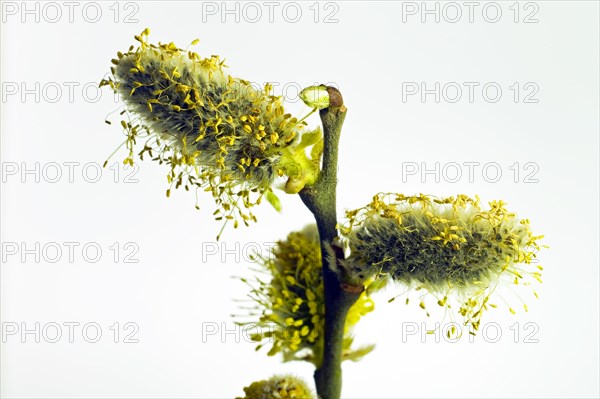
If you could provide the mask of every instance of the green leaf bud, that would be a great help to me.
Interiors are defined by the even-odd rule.
[[[318,86],[310,86],[302,90],[299,94],[299,96],[306,105],[312,108],[323,109],[328,108],[330,104],[330,96],[326,86],[322,85]]]

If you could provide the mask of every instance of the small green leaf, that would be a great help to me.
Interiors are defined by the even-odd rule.
[[[383,276],[378,278],[373,281],[367,286],[366,290],[367,295],[370,295],[380,290],[386,286],[389,283],[390,279],[389,277],[383,277]]]
[[[313,131],[302,134],[301,141],[298,145],[297,147],[300,148],[305,148],[316,143],[323,138],[323,136],[320,128],[318,128]]]
[[[363,357],[371,352],[375,347],[375,345],[366,345],[348,353],[344,353],[343,356],[343,360],[350,360],[355,362],[360,360]]]
[[[272,190],[268,190],[270,191],[267,191],[266,196],[267,201],[271,204],[276,211],[280,212],[282,208],[281,207],[280,199],[276,196]]]
[[[311,159],[316,160],[320,160],[324,147],[324,141],[325,140],[321,139],[313,146],[310,153],[311,157]]]

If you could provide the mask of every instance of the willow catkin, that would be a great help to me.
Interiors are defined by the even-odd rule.
[[[216,55],[204,59],[196,53],[179,48],[172,43],[155,45],[148,42],[148,29],[134,38],[140,43],[138,47],[131,46],[126,53],[119,52],[112,68],[110,77],[102,81],[100,85],[108,85],[119,94],[125,104],[128,117],[121,122],[127,136],[126,144],[130,152],[124,163],[133,164],[134,148],[143,142],[143,146],[138,154],[141,159],[146,155],[170,167],[168,178],[170,185],[190,187],[194,185],[212,193],[223,217],[234,217],[231,211],[235,208],[249,208],[260,201],[264,193],[272,193],[271,186],[277,176],[307,173],[299,170],[294,159],[293,145],[306,124],[284,111],[281,98],[271,95],[271,86],[267,85],[264,90],[258,90],[246,80],[235,78],[225,72],[224,62]],[[255,192],[258,199],[251,200],[249,192]],[[244,222],[251,217],[240,212]]]
[[[534,265],[536,254],[540,247],[537,242],[543,236],[533,236],[527,219],[519,220],[515,214],[508,211],[502,201],[489,202],[489,209],[484,209],[477,200],[463,195],[440,199],[426,195],[408,196],[400,194],[377,194],[368,206],[346,213],[348,220],[341,230],[351,253],[341,264],[342,278],[356,284],[371,278],[386,278],[410,288],[424,289],[437,297],[439,306],[450,307],[449,297],[459,301],[459,312],[477,329],[482,311],[487,308],[490,296],[500,282],[508,282],[512,284],[529,284],[530,279],[541,281],[540,266]]]
[[[302,379],[291,375],[276,375],[267,380],[264,380],[252,383],[249,387],[244,388],[245,395],[244,398],[237,398],[240,399],[312,399],[315,397],[312,391]]]
[[[313,224],[298,232],[290,233],[286,240],[277,241],[268,257],[256,257],[256,261],[268,274],[268,278],[257,278],[254,282],[245,280],[253,288],[249,296],[255,304],[253,311],[259,315],[258,320],[254,319],[247,323],[240,324],[254,327],[259,326],[251,337],[259,343],[259,348],[268,343],[272,344],[268,355],[282,354],[284,361],[303,360],[319,365],[322,360],[324,341],[325,303],[320,244],[316,225]],[[342,355],[343,360],[357,360],[372,350],[373,346],[353,348],[352,329],[361,318],[374,309],[374,303],[364,292],[350,309],[346,321]]]

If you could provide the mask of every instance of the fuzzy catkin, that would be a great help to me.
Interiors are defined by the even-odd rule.
[[[276,174],[274,160],[280,153],[280,149],[290,145],[296,135],[297,126],[290,116],[285,114],[279,100],[255,89],[247,82],[232,78],[225,73],[217,57],[196,62],[182,52],[165,48],[146,47],[133,54],[125,54],[117,64],[115,75],[118,91],[132,112],[140,116],[148,128],[170,141],[185,154],[190,156],[197,152],[194,160],[201,165],[211,166],[233,175],[243,175],[253,186],[262,187],[271,183]]]
[[[270,275],[266,278],[257,278],[255,282],[248,282],[253,288],[249,296],[255,304],[259,319],[244,324],[252,326],[261,325],[251,337],[262,347],[265,343],[272,343],[269,355],[282,354],[284,361],[303,360],[319,365],[322,359],[324,340],[324,327],[325,305],[320,246],[316,225],[308,225],[303,231],[290,233],[286,240],[279,241],[272,251],[271,256],[256,258],[257,263]],[[357,360],[372,350],[373,346],[353,348],[352,327],[366,314],[374,310],[374,303],[364,292],[350,310],[347,317],[342,356],[344,360]]]
[[[252,383],[249,387],[244,388],[245,396],[246,397],[237,399],[312,399],[315,397],[313,393],[304,381],[299,378],[289,375],[284,375],[282,376],[273,376],[268,380],[264,380]]]
[[[377,194],[368,206],[346,213],[348,220],[341,230],[349,251],[349,256],[341,262],[341,278],[357,284],[370,278],[387,278],[410,288],[424,289],[438,297],[438,305],[450,307],[448,297],[454,296],[460,302],[459,312],[477,329],[481,314],[497,284],[507,281],[513,284],[529,284],[529,279],[541,281],[541,267],[532,264],[540,247],[537,242],[543,236],[534,236],[530,229],[528,219],[519,220],[515,214],[508,211],[503,201],[491,201],[488,209],[483,209],[478,200],[462,195],[446,198],[437,198],[423,195],[407,196],[400,194]]]
[[[291,163],[282,161],[282,157],[291,153],[290,149],[305,127],[305,123],[285,112],[282,103],[283,99],[270,94],[271,86],[267,84],[264,90],[258,90],[247,81],[233,77],[225,72],[225,66],[218,56],[202,58],[197,53],[179,48],[172,43],[155,45],[146,41],[149,33],[146,29],[137,39],[140,43],[138,47],[131,46],[128,52],[119,54],[113,61],[112,76],[102,81],[100,85],[108,85],[119,94],[126,106],[127,116],[121,123],[127,135],[126,144],[130,152],[124,163],[133,164],[134,150],[138,144],[144,144],[138,155],[142,160],[145,155],[170,167],[168,181],[174,188],[195,186],[212,193],[223,217],[233,209],[248,208],[259,202],[263,194],[270,192],[275,177],[286,175]],[[245,222],[252,218],[240,212]],[[250,192],[257,193],[253,201],[250,197]]]

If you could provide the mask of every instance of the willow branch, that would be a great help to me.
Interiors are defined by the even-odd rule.
[[[337,267],[336,263],[344,257],[342,249],[337,246],[335,240],[337,236],[336,192],[337,180],[338,146],[342,127],[346,114],[347,109],[343,104],[341,93],[335,88],[327,87],[330,97],[330,107],[320,110],[320,117],[323,125],[324,145],[322,169],[315,184],[305,188],[299,193],[303,202],[314,215],[318,228],[321,246],[322,264],[325,304],[324,347],[322,362],[315,372],[315,381],[319,397],[323,399],[339,399],[341,394],[342,380],[342,372],[341,368],[345,321],[349,310],[359,297],[362,290],[343,283],[334,271]]]

